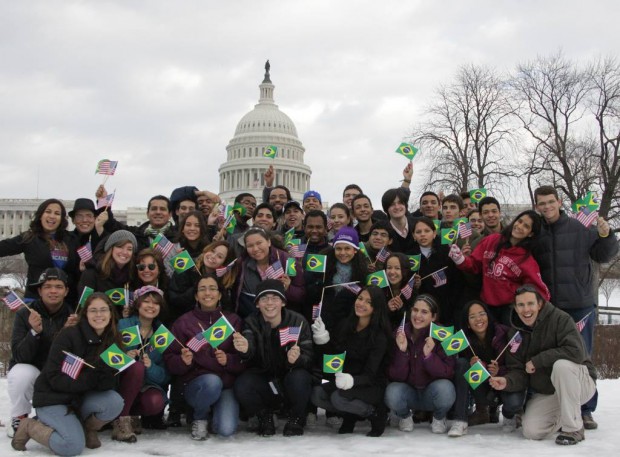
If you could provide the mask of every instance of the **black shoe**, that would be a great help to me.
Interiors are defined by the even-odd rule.
[[[495,424],[499,423],[499,411],[497,407],[498,406],[490,406],[489,409],[489,422]]]
[[[163,412],[158,414],[149,416],[142,416],[142,427],[146,429],[159,430],[166,430],[168,426],[163,419]]]
[[[343,421],[338,431],[338,434],[348,434],[353,433],[356,423],[358,419],[358,416],[351,414],[342,414]]]
[[[167,427],[171,427],[175,428],[182,427],[181,416],[180,412],[174,411],[169,411],[169,413],[166,422]]]
[[[275,435],[275,427],[273,417],[273,412],[269,410],[263,410],[258,414],[259,422],[258,434],[262,436],[271,436]]]
[[[283,430],[283,436],[300,436],[304,434],[303,423],[302,419],[298,417],[291,417],[287,422]]]
[[[583,425],[584,429],[589,430],[593,430],[598,428],[598,424],[593,418],[591,413],[586,413],[582,415]]]
[[[371,425],[371,430],[365,436],[372,437],[377,437],[381,436],[384,432],[386,427],[387,419],[387,408],[382,404],[376,408],[373,414],[367,417],[369,418]]]

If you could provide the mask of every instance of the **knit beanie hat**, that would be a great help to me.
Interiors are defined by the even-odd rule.
[[[107,239],[104,246],[104,251],[106,252],[110,250],[114,246],[124,241],[127,242],[131,242],[134,252],[137,252],[137,241],[134,235],[130,232],[126,230],[119,230],[112,233]]]

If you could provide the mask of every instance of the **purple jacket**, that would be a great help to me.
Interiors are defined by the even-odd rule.
[[[418,389],[422,389],[436,379],[452,379],[454,375],[455,361],[455,357],[447,356],[444,351],[439,341],[435,341],[435,347],[429,356],[425,357],[423,351],[425,340],[430,335],[430,329],[425,329],[414,342],[412,335],[411,322],[405,324],[405,332],[408,343],[407,352],[402,352],[395,343],[392,350],[392,359],[389,367],[388,374],[389,380],[395,382],[404,382]]]
[[[244,369],[239,353],[234,349],[232,336],[217,348],[227,353],[227,363],[225,367],[218,363],[215,357],[215,350],[209,345],[203,346],[199,351],[194,353],[193,361],[188,367],[181,358],[181,346],[174,342],[164,354],[165,363],[170,373],[178,376],[186,383],[203,374],[216,374],[222,379],[225,388],[231,388],[235,379]],[[204,311],[199,308],[195,309],[184,314],[176,320],[171,330],[172,334],[184,345],[192,338],[201,331],[201,326],[205,330],[218,320],[222,315],[220,308],[213,311]],[[242,328],[242,320],[235,314],[227,312],[222,313],[239,333]]]

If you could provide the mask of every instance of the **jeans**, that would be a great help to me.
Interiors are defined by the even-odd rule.
[[[193,417],[196,420],[206,420],[210,409],[212,409],[213,417],[212,422],[213,430],[218,434],[225,437],[230,436],[236,432],[238,426],[239,406],[231,389],[224,389],[223,382],[219,376],[212,374],[204,374],[189,382],[185,389],[185,397],[188,404],[192,407],[194,412]]]
[[[234,387],[235,394],[240,404],[250,417],[265,409],[273,409],[279,406],[283,399],[290,408],[292,417],[304,418],[311,394],[312,388],[312,379],[310,373],[302,368],[294,368],[279,380],[281,385],[278,394],[274,394],[269,384],[272,378],[266,374],[247,371],[237,378]]]
[[[586,324],[581,332],[581,336],[584,343],[587,354],[591,357],[593,348],[594,329],[596,321],[596,315],[595,304],[584,308],[572,309],[562,309],[572,317],[575,322],[578,322],[590,313],[592,313],[587,320]],[[596,410],[598,398],[598,391],[596,390],[594,394],[581,408],[582,414],[591,414]]]
[[[81,454],[85,446],[85,437],[80,419],[74,413],[68,413],[67,405],[53,405],[36,408],[36,412],[40,421],[55,430],[50,436],[49,445],[50,449],[55,453],[62,456],[71,456]],[[118,393],[112,390],[97,392],[87,392],[84,396],[80,411],[80,415],[83,420],[94,414],[97,419],[108,422],[116,418],[120,413],[123,407],[123,399]]]
[[[437,379],[422,389],[415,388],[406,383],[398,382],[393,382],[388,385],[385,395],[385,402],[388,407],[394,414],[401,418],[406,418],[414,411],[418,410],[423,411],[431,411],[435,419],[444,419],[454,403],[456,397],[454,384],[450,380],[444,379]]]
[[[372,405],[361,400],[355,399],[348,399],[342,396],[340,390],[335,390],[330,394],[321,386],[315,386],[312,392],[312,401],[317,407],[322,408],[329,412],[339,413],[347,413],[356,415],[362,417],[367,417],[373,413],[375,409]]]

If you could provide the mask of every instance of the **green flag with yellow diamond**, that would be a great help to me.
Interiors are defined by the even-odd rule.
[[[185,271],[195,266],[195,264],[192,258],[188,252],[184,250],[175,256],[170,260],[170,263],[174,269],[175,273],[180,273]]]
[[[84,306],[86,301],[88,297],[94,293],[94,289],[91,288],[87,286],[85,286],[83,290],[78,303],[80,308]]]
[[[443,341],[454,334],[454,327],[452,326],[446,327],[440,326],[432,322],[431,321],[430,329],[430,333],[431,337],[440,341]]]
[[[479,386],[491,376],[485,367],[478,361],[473,365],[472,365],[468,371],[464,375],[467,382],[474,390]]]
[[[442,222],[438,219],[433,219],[433,222],[435,227],[435,231],[439,231],[441,223]]]
[[[344,364],[346,352],[339,354],[324,354],[323,359],[323,373],[339,373],[343,371]]]
[[[293,277],[297,275],[296,265],[295,258],[288,258],[286,264],[286,275]]]
[[[448,244],[452,244],[457,238],[458,233],[456,229],[452,228],[443,228],[445,229],[441,229],[441,244],[443,245]]]
[[[468,222],[468,219],[463,217],[462,218],[458,218],[453,221],[453,228],[458,230],[458,226],[461,224],[464,224]]]
[[[121,372],[133,364],[135,360],[131,358],[120,349],[116,344],[112,344],[99,356],[106,364],[112,368],[116,369]]]
[[[313,272],[324,273],[326,270],[326,255],[312,254],[307,257],[306,264],[306,271]]]
[[[370,257],[367,250],[365,245],[363,242],[359,242],[359,250],[363,255],[369,259],[370,259]]]
[[[366,281],[366,285],[372,285],[377,286],[381,288],[384,288],[389,286],[387,275],[385,270],[381,270],[371,274],[367,276]]]
[[[125,294],[126,290],[122,288],[116,288],[105,291],[105,293],[110,299],[114,305],[121,306],[126,306],[126,296]]]
[[[224,316],[222,316],[210,327],[203,332],[205,338],[213,348],[217,348],[221,344],[233,334],[235,330],[234,328]]]
[[[127,348],[139,346],[141,345],[141,337],[138,325],[125,328],[120,331],[123,344]]]
[[[169,330],[162,324],[158,328],[151,337],[150,341],[150,345],[155,349],[162,353],[171,345],[175,338]]]
[[[275,146],[267,146],[264,151],[263,154],[264,157],[268,158],[275,159],[277,152],[277,147]]]
[[[487,192],[486,188],[480,188],[476,189],[473,189],[469,191],[470,199],[472,203],[479,203],[483,198],[487,196]]]
[[[412,144],[402,142],[399,146],[395,152],[401,155],[410,160],[414,160],[413,159],[419,150],[412,145]]]
[[[450,356],[458,353],[469,347],[469,343],[467,338],[463,330],[459,330],[459,331],[450,337],[445,339],[441,344],[444,349],[445,353]]]
[[[411,271],[416,272],[419,270],[420,266],[421,258],[421,254],[417,254],[419,255],[408,255]]]

